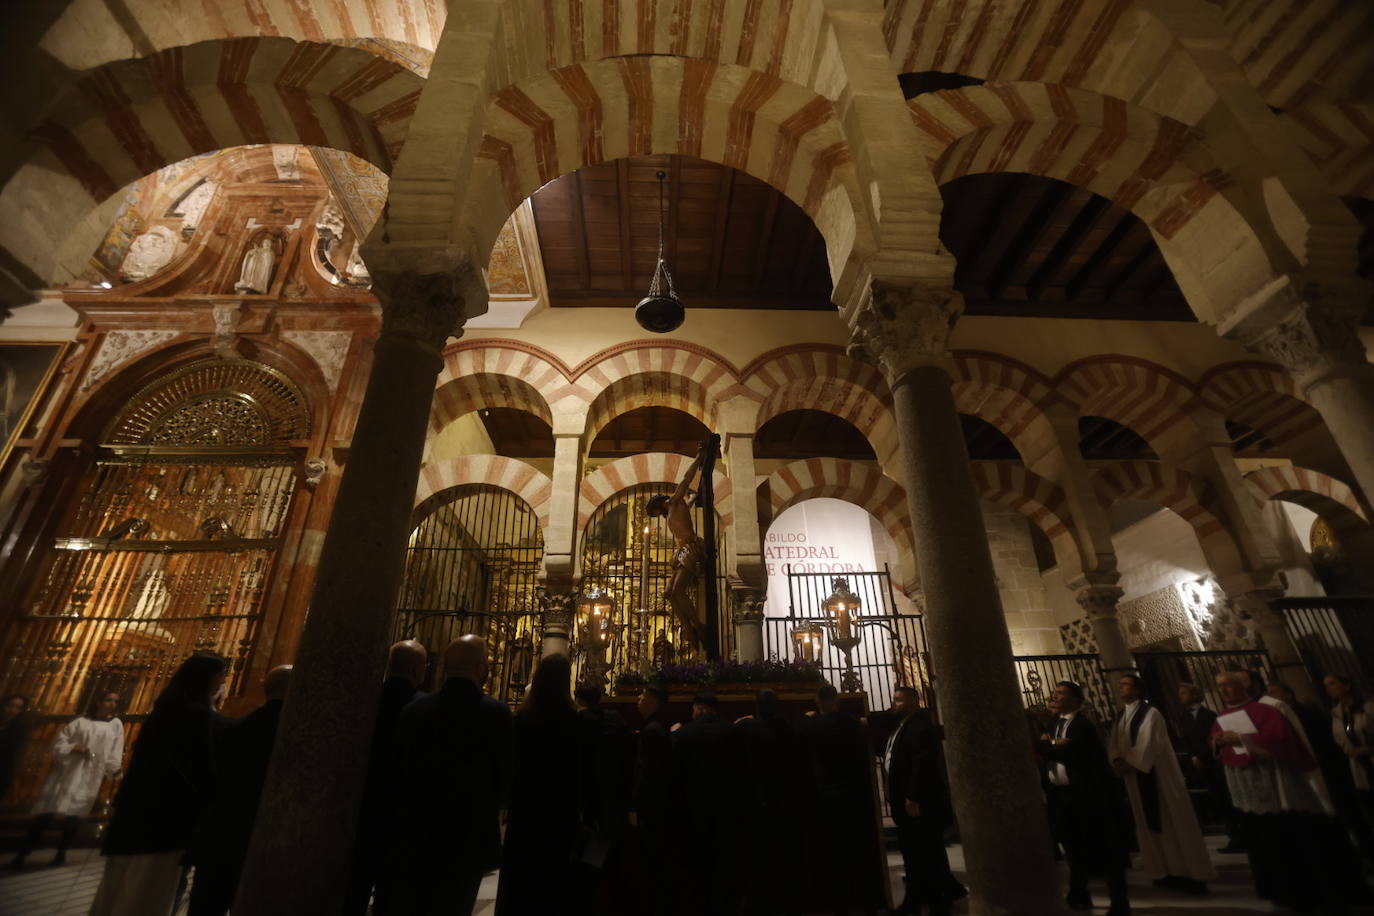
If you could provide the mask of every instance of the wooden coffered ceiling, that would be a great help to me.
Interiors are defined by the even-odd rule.
[[[688,308],[753,308],[834,309],[824,239],[800,207],[767,184],[733,168],[689,157],[660,155],[627,158],[582,169],[551,182],[532,195],[531,202],[552,306],[633,307],[645,294],[655,266],[658,240],[658,171],[664,171],[665,251],[676,289]]]
[[[1190,321],[1196,320],[1147,226],[1137,217],[1103,197],[1067,183],[1026,173],[968,175],[941,186],[944,203],[941,239],[957,260],[955,285],[965,295],[967,314],[1114,319]]]

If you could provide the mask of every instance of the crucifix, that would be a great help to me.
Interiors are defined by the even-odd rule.
[[[716,539],[712,479],[714,464],[719,454],[720,436],[714,434],[701,443],[698,453],[673,494],[653,496],[646,505],[646,513],[650,518],[664,517],[675,542],[672,564],[672,579],[664,597],[682,628],[685,640],[702,648],[708,660],[719,660],[718,605],[716,590]],[[701,624],[693,589],[699,582],[704,590],[705,626]],[[703,506],[703,536],[697,535],[691,511],[692,504]],[[701,481],[694,499],[691,487],[699,472]]]

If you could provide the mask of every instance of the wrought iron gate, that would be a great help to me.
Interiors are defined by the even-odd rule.
[[[404,577],[393,622],[394,639],[417,638],[431,652],[434,683],[442,682],[442,651],[452,639],[469,632],[486,638],[491,669],[487,687],[493,695],[513,704],[519,702],[532,669],[541,636],[539,608],[535,592],[545,550],[537,516],[524,500],[505,490],[482,484],[470,484],[448,490],[415,528],[410,538]]]
[[[770,657],[818,660],[826,678],[842,691],[861,690],[867,693],[870,708],[879,709],[890,706],[896,686],[910,686],[919,689],[926,705],[934,708],[936,697],[922,614],[899,613],[888,567],[878,572],[851,572],[839,577],[831,573],[801,573],[784,566],[788,582],[789,604],[787,617],[768,617],[765,621],[765,651]],[[840,625],[826,612],[826,602],[842,580],[859,603],[859,612],[847,629],[859,641],[846,653],[834,640]]]
[[[672,560],[675,544],[664,517],[649,518],[644,507],[652,496],[672,490],[672,484],[638,484],[611,496],[592,514],[583,532],[581,547],[581,582],[583,592],[596,587],[609,594],[615,602],[612,643],[608,653],[611,683],[621,671],[637,669],[640,646],[636,611],[642,606],[647,613],[644,652],[651,666],[683,660],[681,629],[663,598],[672,578]],[[716,523],[716,584],[719,608],[729,608],[726,578],[726,544],[724,526]],[[734,647],[733,627],[723,620],[719,632],[721,658],[731,657]],[[696,505],[692,509],[696,530],[702,533],[704,508]],[[579,634],[575,628],[572,638],[580,674],[581,654],[576,650]],[[703,603],[698,584],[698,606]],[[641,583],[647,586],[641,596]]]

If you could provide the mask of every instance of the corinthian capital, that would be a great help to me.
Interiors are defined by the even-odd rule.
[[[733,588],[730,593],[732,601],[733,623],[737,625],[761,624],[765,616],[764,609],[767,594],[763,589],[741,588]]]
[[[1088,585],[1078,589],[1075,593],[1075,598],[1089,620],[1098,619],[1115,616],[1118,604],[1125,591],[1119,587],[1110,585]]]
[[[1240,314],[1222,324],[1221,331],[1250,349],[1283,365],[1291,373],[1301,392],[1330,377],[1364,371],[1368,364],[1357,330],[1368,304],[1368,289],[1356,283],[1328,284],[1313,281],[1299,285],[1288,277],[1275,282],[1239,309]]]
[[[953,289],[873,280],[870,301],[856,316],[851,351],[874,361],[891,384],[908,372],[921,366],[940,364],[946,358],[949,333],[963,310],[963,297]]]
[[[448,249],[406,250],[392,252],[383,249],[367,253],[372,282],[372,291],[381,302],[383,311],[382,333],[384,337],[395,335],[411,338],[430,348],[441,350],[449,337],[458,336],[467,318],[485,311],[486,292],[481,273],[472,259]]]

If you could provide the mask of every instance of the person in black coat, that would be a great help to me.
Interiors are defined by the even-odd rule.
[[[805,876],[804,889],[812,910],[839,913],[856,910],[869,914],[883,908],[887,873],[885,855],[880,848],[872,778],[873,761],[863,723],[841,711],[836,689],[826,683],[817,690],[817,712],[802,721],[799,730],[810,796],[813,800],[811,829],[805,832],[805,841],[813,853],[806,860],[827,863],[825,868],[812,870]]]
[[[578,719],[583,732],[582,740],[588,753],[579,763],[583,766],[581,828],[574,869],[578,890],[574,897],[575,912],[610,913],[619,911],[621,890],[626,884],[623,868],[626,836],[629,829],[629,801],[633,767],[633,737],[621,714],[602,707],[603,687],[593,683],[581,683],[573,690]]]
[[[692,860],[693,879],[681,886],[684,913],[734,913],[738,892],[740,806],[737,791],[744,787],[740,775],[742,760],[739,733],[731,723],[719,718],[717,698],[711,694],[700,694],[693,699],[693,720],[672,730],[673,778],[682,796],[677,828],[679,855]]]
[[[495,911],[498,916],[563,916],[573,909],[572,865],[579,837],[580,815],[586,796],[587,764],[591,752],[570,696],[571,661],[561,653],[544,657],[534,672],[528,696],[515,717],[515,768]]]
[[[451,642],[443,655],[447,679],[439,691],[417,698],[402,710],[393,741],[385,861],[378,881],[374,911],[379,916],[466,916],[472,911],[483,875],[500,864],[500,813],[508,798],[513,748],[511,715],[505,705],[480,690],[488,675],[487,645],[483,639],[469,634]]]
[[[797,799],[811,797],[806,769],[802,766],[798,729],[784,717],[781,702],[773,691],[765,689],[756,694],[754,715],[737,720],[746,778],[750,791],[743,795],[744,841],[755,851],[742,889],[747,913],[794,913],[799,911],[797,870],[807,852],[799,843],[803,821]]]
[[[1185,758],[1182,768],[1188,788],[1192,790],[1203,790],[1206,810],[1198,810],[1199,823],[1224,823],[1227,829],[1229,844],[1222,852],[1242,852],[1245,845],[1240,834],[1239,817],[1232,806],[1223,768],[1213,752],[1209,742],[1211,726],[1218,714],[1204,704],[1202,691],[1194,684],[1182,683],[1178,686],[1177,697],[1184,711],[1181,717],[1177,749]],[[1196,805],[1199,796],[1193,795]]]
[[[900,686],[895,689],[892,709],[870,715],[870,724],[887,733],[883,756],[889,810],[896,826],[905,870],[906,894],[896,912],[914,914],[928,904],[932,916],[946,915],[963,889],[950,870],[944,839],[945,830],[952,824],[953,816],[939,735],[928,711],[920,707],[920,693],[913,687]]]
[[[665,689],[650,684],[641,691],[637,705],[642,724],[635,741],[635,754],[631,784],[629,820],[632,830],[631,847],[639,863],[635,894],[639,905],[638,911],[644,913],[666,911],[665,890],[673,886],[677,863],[672,844],[676,815],[674,803],[676,799],[669,727],[664,720],[669,696]]]
[[[1111,900],[1108,916],[1129,916],[1130,910],[1125,874],[1128,857],[1126,830],[1121,818],[1121,786],[1112,770],[1096,725],[1081,713],[1084,693],[1080,685],[1065,680],[1056,686],[1051,708],[1057,714],[1036,746],[1044,765],[1043,780],[1055,836],[1064,848],[1069,868],[1069,891],[1066,902],[1070,909],[1092,909],[1088,880],[1093,875],[1105,876]]]
[[[12,694],[4,698],[0,705],[0,800],[4,799],[8,794],[18,770],[19,762],[28,737],[28,727],[27,712],[29,704],[28,698],[19,694]]]
[[[213,796],[216,782],[215,739],[227,721],[211,708],[211,699],[225,683],[228,662],[222,656],[197,651],[180,666],[154,704],[139,733],[125,775],[113,802],[113,810],[102,848],[107,863],[90,914],[97,916],[126,912],[169,913],[177,894],[182,870],[181,861],[192,840],[203,811]]]
[[[361,804],[352,865],[342,916],[364,916],[385,858],[385,839],[388,814],[388,793],[394,780],[392,772],[394,739],[403,709],[415,698],[425,694],[419,689],[428,668],[428,654],[423,645],[414,640],[402,640],[389,647],[387,673],[382,686],[369,760],[367,779]]]
[[[224,916],[232,905],[247,852],[292,667],[284,664],[271,670],[263,681],[266,702],[243,719],[228,725],[221,735],[216,748],[218,780],[214,797],[208,806],[187,854],[186,863],[195,867],[189,905],[189,916]]]

